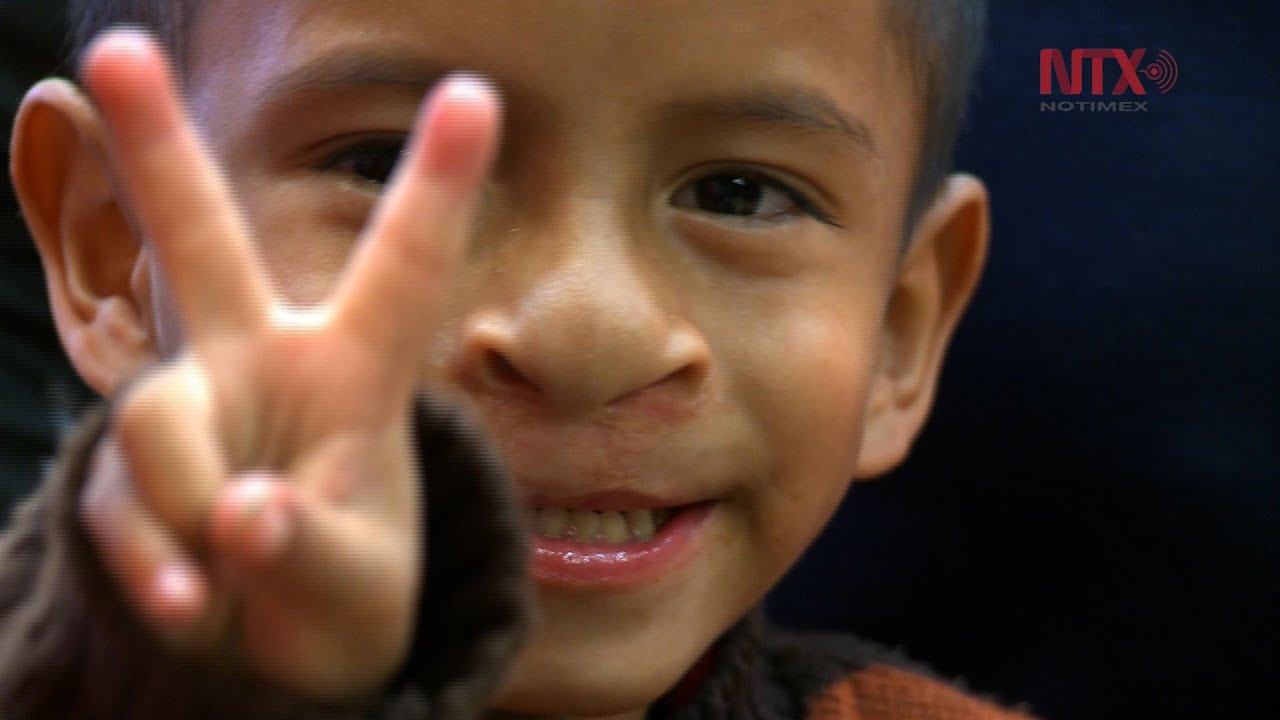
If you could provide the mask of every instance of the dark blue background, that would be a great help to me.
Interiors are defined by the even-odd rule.
[[[849,628],[894,646],[1004,698],[1024,700],[1049,718],[1280,718],[1280,138],[1280,14],[1275,3],[1129,2],[993,1],[989,49],[959,164],[987,179],[994,199],[994,230],[990,265],[972,310],[959,330],[930,424],[907,465],[886,479],[855,487],[823,540],[773,597],[774,615],[805,626]],[[1167,50],[1180,65],[1179,82],[1168,94],[1150,97],[1148,113],[1040,113],[1039,52],[1046,48],[1111,48]],[[1111,66],[1108,92],[1120,74]]]
[[[965,675],[974,688],[1025,702],[1047,718],[1280,718],[1280,139],[1280,52],[1275,47],[1280,15],[1274,3],[995,0],[988,54],[959,164],[987,179],[994,197],[994,242],[988,271],[971,313],[960,328],[930,424],[907,465],[887,479],[856,486],[820,543],[770,599],[774,615],[795,625],[849,629],[906,651],[949,675]],[[60,421],[51,401],[78,393],[51,335],[36,261],[12,208],[7,184],[0,187],[0,504],[27,489]],[[1182,72],[1173,92],[1149,98],[1148,114],[1050,114],[1039,112],[1039,52],[1045,48],[1144,47],[1171,52]],[[6,123],[20,90],[53,68],[60,18],[49,0],[0,0],[0,93]]]

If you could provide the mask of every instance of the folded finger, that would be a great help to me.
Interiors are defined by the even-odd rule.
[[[226,476],[226,462],[221,448],[208,381],[194,362],[187,362],[166,368],[136,383],[115,405],[112,422],[131,480],[130,487],[150,513],[188,547],[199,548],[213,503]]]
[[[376,523],[319,498],[296,483],[264,473],[248,473],[226,486],[215,505],[209,545],[219,561],[230,565],[242,577],[257,577],[247,584],[246,592],[267,592],[300,598],[310,605],[318,603],[342,606],[349,602],[373,605],[383,589],[395,586],[401,589],[417,575],[419,540],[410,515],[402,518],[382,518]]]
[[[114,30],[98,38],[85,53],[80,72],[103,115],[108,131],[108,152],[142,228],[154,245],[189,336],[196,341],[206,334],[236,330],[264,320],[269,305],[269,285],[258,264],[228,187],[184,109],[169,63],[155,41],[137,30]]]
[[[117,443],[107,440],[99,450],[91,477],[82,495],[81,516],[87,530],[111,575],[115,578],[126,600],[157,630],[169,635],[182,635],[198,622],[206,606],[208,583],[194,560],[155,516],[148,512],[132,489]]]
[[[263,474],[249,474],[228,485],[217,505],[210,544],[221,567],[238,580],[238,591],[243,599],[240,616],[250,653],[267,673],[281,675],[277,679],[318,694],[342,693],[370,680],[351,671],[349,659],[357,656],[373,678],[394,667],[407,649],[420,579],[419,534],[411,528],[376,527],[302,491],[298,484]],[[303,677],[289,677],[290,672],[304,664],[311,670]]]

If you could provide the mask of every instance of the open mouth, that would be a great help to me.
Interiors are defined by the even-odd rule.
[[[680,509],[678,508],[641,509],[622,511],[601,511],[585,509],[550,508],[532,508],[530,512],[530,522],[534,533],[544,538],[573,540],[584,543],[615,545],[650,542]]]
[[[668,577],[691,560],[703,545],[704,530],[717,503],[705,501],[687,505],[663,508],[619,510],[595,510],[537,507],[530,510],[532,531],[533,577],[539,584],[580,589],[625,589],[652,584]]]

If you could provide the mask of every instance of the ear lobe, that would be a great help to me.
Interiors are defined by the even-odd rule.
[[[129,279],[141,258],[141,244],[122,211],[122,203],[110,176],[100,138],[101,126],[96,110],[77,88],[65,80],[53,79],[41,82],[26,94],[15,120],[11,149],[11,171],[15,193],[42,260],[54,322],[65,350],[84,381],[103,395],[110,395],[118,385],[154,359],[146,306],[138,303]]]
[[[954,330],[975,289],[985,261],[989,231],[989,199],[984,185],[974,176],[959,174],[951,176],[917,225],[890,297],[881,334],[881,343],[864,422],[862,444],[855,476],[860,479],[881,475],[899,464],[920,432],[932,406],[943,359]]]

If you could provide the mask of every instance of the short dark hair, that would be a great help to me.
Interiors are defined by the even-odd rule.
[[[68,14],[70,35],[69,64],[74,71],[84,50],[95,37],[108,28],[119,25],[130,25],[144,28],[157,36],[181,71],[186,65],[186,46],[193,17],[199,6],[199,0],[69,0]]]
[[[966,109],[985,41],[987,0],[887,0],[885,10],[892,37],[899,45],[899,54],[910,62],[922,120],[920,144],[921,150],[907,212],[907,233],[911,230],[940,190],[943,182],[953,169],[955,144],[965,118]]]
[[[910,63],[922,120],[919,159],[907,210],[906,227],[908,233],[939,191],[946,176],[952,171],[955,145],[985,37],[986,0],[883,0],[889,28],[900,53]],[[72,58],[77,60],[86,46],[100,32],[113,25],[128,24],[145,27],[158,36],[181,70],[186,67],[186,43],[199,0],[70,0]]]

